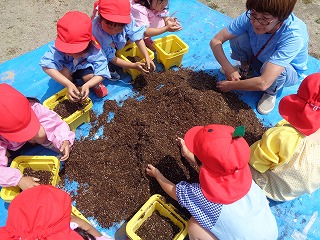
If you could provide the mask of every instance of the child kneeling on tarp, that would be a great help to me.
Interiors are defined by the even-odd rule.
[[[236,130],[230,126],[212,124],[207,126],[197,126],[190,129],[186,134],[184,139],[178,138],[177,140],[181,148],[181,153],[191,165],[196,166],[199,170],[199,177],[200,183],[188,183],[183,181],[175,185],[162,175],[158,169],[149,164],[146,170],[147,174],[155,178],[166,193],[174,199],[178,201],[181,206],[186,208],[192,216],[188,223],[188,232],[190,240],[197,239],[238,239],[257,240],[264,239],[268,240],[277,239],[278,233],[276,221],[272,213],[267,200],[262,190],[253,182],[248,163],[250,156],[250,149],[247,143],[243,137],[244,133],[244,128],[238,127]]]

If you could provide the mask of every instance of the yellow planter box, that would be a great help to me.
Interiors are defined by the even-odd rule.
[[[172,34],[165,36],[165,37],[154,40],[154,46],[157,52],[157,61],[163,64],[166,70],[173,66],[180,66],[182,61],[183,55],[188,52],[188,45],[177,36],[177,35]]]
[[[172,240],[183,240],[187,235],[187,224],[186,220],[179,215],[176,211],[175,207],[173,205],[165,203],[162,196],[158,194],[155,194],[149,198],[149,199],[140,209],[129,221],[126,226],[126,233],[128,237],[132,240],[142,240],[136,233],[142,224],[157,210],[159,214],[165,217],[170,219],[175,225],[179,227],[180,231],[175,236]]]
[[[145,59],[138,47],[135,43],[131,43],[123,48],[124,49],[117,50],[116,55],[118,57],[123,60],[128,61],[126,62],[130,62],[132,61],[128,60],[128,57],[134,57],[136,56],[140,58],[141,60],[141,62],[145,62]],[[135,69],[122,68],[124,72],[128,72],[131,76],[133,81],[137,76],[138,76],[142,73],[141,72]],[[148,54],[149,55],[151,60],[155,59],[154,58],[154,52],[147,48]]]
[[[42,170],[51,171],[53,175],[51,183],[54,187],[60,180],[59,174],[58,176],[60,166],[60,162],[56,157],[52,156],[17,156],[12,162],[10,166],[11,168],[15,168],[19,169],[22,174],[23,174],[25,168],[30,168],[35,171],[40,170]],[[13,187],[3,187],[1,190],[1,197],[4,201],[9,202],[10,202],[20,193],[21,189],[17,186]]]
[[[72,205],[72,210],[71,214],[83,220],[84,220],[90,224],[90,222],[84,217],[80,211],[76,209],[77,208]]]
[[[75,131],[77,127],[83,123],[88,122],[90,122],[90,115],[89,111],[92,107],[93,106],[92,102],[90,98],[85,99],[85,105],[83,109],[82,110],[78,110],[72,114],[68,117],[63,119],[69,126],[71,130],[71,131]],[[60,91],[44,101],[43,105],[51,110],[52,110],[61,102],[67,99],[68,99],[68,97],[67,88],[65,88]]]

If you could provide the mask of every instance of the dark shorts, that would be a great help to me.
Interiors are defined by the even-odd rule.
[[[92,68],[93,67],[87,67],[89,68],[81,69],[80,69],[73,73],[72,76],[73,79],[82,79],[82,77],[87,75],[89,74],[93,74],[94,72]]]

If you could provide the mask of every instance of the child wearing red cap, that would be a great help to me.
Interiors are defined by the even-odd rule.
[[[65,161],[69,157],[71,146],[73,145],[75,137],[75,133],[71,131],[67,123],[62,120],[58,114],[45,107],[38,102],[33,100],[29,100],[22,94],[8,84],[0,84],[0,111],[2,114],[0,121],[0,187],[18,186],[23,190],[40,184],[36,183],[39,179],[22,175],[19,169],[7,167],[10,156],[10,152],[15,152],[22,148],[27,142],[33,144],[40,144],[47,148],[52,149],[62,154],[61,161]]]
[[[135,69],[144,72],[149,72],[145,68],[145,64],[140,62],[128,62],[115,56],[117,50],[121,49],[127,44],[128,38],[131,42],[135,42],[145,59],[149,70],[151,65],[155,70],[155,66],[149,55],[145,44],[143,40],[144,36],[145,28],[144,26],[137,27],[134,19],[130,13],[130,4],[129,0],[119,0],[115,1],[105,0],[100,0],[95,2],[93,14],[93,34],[98,40],[109,62],[119,67]],[[97,10],[100,16],[95,17]]]
[[[108,236],[104,236],[100,233],[86,221],[75,216],[71,215],[72,208],[70,196],[65,192],[51,185],[41,185],[22,192],[13,199],[9,206],[8,212],[8,216],[5,227],[0,227],[0,239],[3,240],[17,239],[24,240],[113,240]]]
[[[155,51],[151,37],[156,36],[162,34],[166,32],[173,32],[181,30],[182,28],[181,24],[173,16],[169,17],[169,13],[167,9],[168,0],[131,0],[131,13],[135,20],[137,26],[145,26],[146,28],[145,35],[144,33],[145,38],[144,40],[147,47],[152,50]]]
[[[253,178],[256,182],[264,191],[268,198],[278,201],[287,201],[298,197],[306,193],[310,194],[320,188],[320,87],[320,73],[315,73],[306,77],[302,82],[296,94],[292,94],[284,97],[280,100],[279,107],[279,113],[284,119],[279,122],[276,126],[269,129],[263,134],[262,139],[258,141],[251,146],[251,153],[250,162]]]
[[[199,170],[199,179],[200,183],[188,183],[183,181],[175,185],[162,175],[158,169],[149,164],[146,170],[147,174],[155,178],[166,193],[178,202],[181,206],[186,208],[192,216],[188,223],[188,232],[190,240],[197,239],[239,239],[256,240],[263,239],[268,240],[277,239],[278,233],[276,221],[272,213],[267,200],[262,190],[256,185],[252,179],[248,163],[250,155],[250,149],[243,137],[244,133],[244,127],[239,127],[235,129],[230,126],[213,124],[206,126],[195,126],[188,131],[183,139],[179,138],[177,140],[181,148],[181,153],[191,165],[196,166]]]
[[[78,101],[87,98],[91,87],[99,98],[106,96],[108,92],[106,87],[101,82],[106,78],[111,78],[108,66],[108,62],[102,51],[101,51],[98,43],[92,35],[92,23],[90,17],[84,13],[76,11],[72,11],[66,13],[57,23],[57,37],[54,46],[50,46],[50,50],[44,54],[40,61],[40,65],[47,74],[53,79],[65,86],[68,90],[68,94],[71,101]],[[81,88],[81,93],[74,82],[77,79],[81,79],[85,82]]]

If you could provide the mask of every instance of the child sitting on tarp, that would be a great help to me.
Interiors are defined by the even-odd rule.
[[[87,98],[89,94],[89,90],[91,87],[98,97],[101,98],[108,94],[108,90],[101,82],[106,78],[111,78],[107,60],[100,48],[100,46],[93,36],[92,33],[92,23],[90,17],[84,13],[76,11],[72,11],[66,13],[57,23],[57,37],[55,41],[54,46],[50,46],[50,50],[46,52],[40,61],[40,65],[47,74],[53,79],[60,83],[68,89],[68,93],[70,101],[79,101]],[[76,80],[81,78],[85,83],[82,85],[81,90],[78,90]]]
[[[146,30],[144,26],[137,27],[134,19],[130,13],[130,4],[129,0],[119,0],[115,1],[105,0],[100,0],[95,2],[92,16],[93,22],[93,34],[101,44],[102,49],[111,65],[110,67],[114,67],[113,65],[124,68],[136,69],[142,72],[148,72],[151,65],[155,70],[155,66],[149,55],[143,39],[145,30]],[[146,61],[147,66],[143,63],[138,61],[136,62],[129,62],[117,57],[116,55],[116,51],[123,48],[127,43],[128,40],[135,42]],[[116,72],[112,71],[115,79]],[[99,16],[95,17],[98,10]]]
[[[262,139],[258,141],[251,146],[251,155],[250,162],[253,178],[256,182],[264,191],[267,197],[277,201],[284,201],[291,200],[300,196],[305,193],[311,193],[320,188],[320,73],[314,73],[305,78],[299,87],[297,94],[292,94],[284,97],[280,100],[279,107],[279,113],[284,119],[275,126],[269,129],[263,134]]]
[[[113,240],[108,236],[104,236],[86,221],[71,214],[72,213],[71,198],[67,193],[51,185],[41,185],[24,191],[15,197],[9,206],[8,213],[8,217],[6,222],[6,226],[0,228],[0,239],[3,240],[17,239],[40,240]]]
[[[9,158],[12,160],[11,155],[24,146],[27,142],[33,144],[40,144],[47,148],[54,150],[62,154],[60,160],[65,161],[69,156],[71,147],[74,143],[75,133],[71,131],[67,123],[63,121],[57,113],[45,107],[35,100],[29,100],[22,94],[8,84],[0,84],[0,111],[2,114],[0,121],[0,187],[18,186],[23,190],[40,184],[36,183],[39,179],[22,175],[19,169],[7,167]]]
[[[173,32],[181,30],[182,28],[181,24],[177,20],[177,18],[173,17],[169,17],[169,13],[167,9],[168,0],[131,0],[131,13],[135,20],[137,26],[145,26],[146,30],[144,34],[145,37],[144,40],[147,47],[152,50],[155,51],[151,37],[156,36],[162,34],[166,32]]]
[[[190,129],[186,134],[184,139],[178,138],[177,140],[181,148],[181,154],[192,165],[199,169],[199,177],[200,183],[188,183],[183,181],[175,185],[162,175],[158,169],[149,164],[146,170],[147,174],[155,178],[166,193],[174,199],[178,201],[181,206],[186,208],[192,216],[188,223],[188,232],[190,240],[197,239],[238,239],[257,240],[261,239],[272,240],[277,239],[278,233],[276,221],[272,213],[267,200],[262,190],[253,182],[248,163],[250,156],[250,149],[247,143],[243,137],[244,133],[244,127],[238,127],[236,130],[230,126],[213,124],[206,126],[197,126]]]

